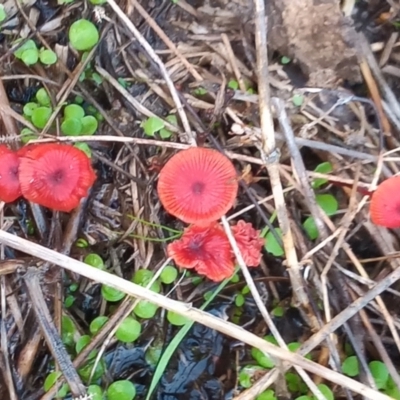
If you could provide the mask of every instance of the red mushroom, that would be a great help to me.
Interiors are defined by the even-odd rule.
[[[384,181],[377,187],[376,191],[372,194],[370,206],[370,211],[371,219],[374,224],[390,228],[396,228],[400,227],[400,176],[395,176]]]
[[[218,282],[231,277],[234,272],[234,263],[230,244],[226,235],[222,228],[217,224],[213,224],[206,227],[193,225],[185,229],[181,238],[168,245],[167,250],[168,256],[173,258],[176,264],[181,268],[194,269],[200,274],[204,275],[211,280]]]
[[[4,145],[0,145],[0,200],[6,202],[12,202],[21,196],[21,191],[18,174],[19,160],[17,153],[14,152]]]
[[[205,226],[223,216],[232,206],[236,197],[238,188],[238,182],[235,168],[229,159],[222,154],[215,150],[204,148],[191,148],[179,152],[171,158],[161,170],[157,188],[160,200],[166,211],[185,222]]]
[[[251,267],[255,267],[259,265],[261,260],[261,250],[265,242],[265,240],[260,237],[260,231],[254,229],[251,223],[247,223],[243,220],[239,220],[237,224],[231,228],[239,249],[247,266]]]
[[[19,152],[20,159],[19,172],[19,176],[22,194],[28,200],[46,207],[56,210],[68,212],[79,205],[81,199],[87,196],[89,189],[95,181],[96,176],[91,166],[90,160],[84,152],[73,146],[60,144],[42,144],[38,145],[27,146]]]

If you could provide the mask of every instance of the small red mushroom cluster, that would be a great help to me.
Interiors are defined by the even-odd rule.
[[[377,225],[389,228],[400,228],[400,176],[394,176],[382,182],[372,194],[370,206],[370,213],[372,222]]]
[[[61,144],[52,144],[33,144],[25,146],[15,152],[4,145],[0,145],[0,200],[6,202],[13,202],[21,196],[30,201],[55,210],[69,212],[78,206],[81,199],[87,196],[89,188],[93,185],[96,177],[91,165],[90,160],[84,152],[73,146]]]
[[[181,238],[168,245],[167,250],[168,254],[180,268],[194,269],[199,273],[216,282],[229,278],[234,272],[235,258],[226,234],[217,221],[231,208],[236,198],[238,189],[238,180],[234,166],[227,157],[215,150],[204,148],[191,148],[179,152],[170,159],[163,168],[160,173],[157,189],[160,200],[166,211],[181,220],[192,225],[185,229]],[[246,264],[250,267],[255,267],[259,265],[261,258],[261,251],[264,241],[250,223],[241,220],[231,228]]]

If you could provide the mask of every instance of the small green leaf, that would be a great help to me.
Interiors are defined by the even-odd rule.
[[[167,314],[167,318],[170,323],[171,324],[175,326],[182,326],[191,321],[189,319],[174,312],[170,311],[168,311]]]
[[[350,356],[345,359],[342,365],[342,372],[346,375],[352,377],[356,377],[359,373],[359,364],[358,360],[356,356]]]
[[[47,375],[47,376],[44,382],[44,388],[45,392],[48,392],[51,388],[57,381],[60,377],[61,377],[62,373],[58,371],[54,371]]]
[[[265,369],[257,365],[247,365],[242,368],[239,374],[239,384],[244,388],[249,388],[253,385],[253,381],[255,381],[257,376],[261,372],[265,372]]]
[[[80,337],[76,343],[75,348],[77,354],[81,352],[90,342],[91,341],[91,337],[88,335],[84,335]]]
[[[282,317],[284,315],[284,311],[285,311],[283,307],[279,306],[277,307],[275,307],[272,311],[272,315],[274,315],[276,317]]]
[[[292,98],[292,101],[294,105],[298,107],[302,106],[303,102],[304,102],[304,98],[303,96],[299,94],[295,94]]]
[[[72,118],[68,118],[63,121],[61,125],[61,130],[64,135],[69,136],[79,136],[81,133],[82,128],[82,124],[80,119]]]
[[[103,80],[102,76],[95,72],[94,71],[91,75],[91,79],[98,85],[101,85],[103,81]]]
[[[274,390],[270,389],[267,390],[263,392],[258,396],[257,396],[256,400],[277,400],[277,398],[275,395],[275,394]]]
[[[284,57],[281,57],[281,64],[284,65],[288,64],[292,61],[291,60],[289,57],[285,56],[282,56]]]
[[[84,263],[85,263],[93,267],[103,270],[105,267],[103,259],[97,254],[95,253],[89,253],[84,259]]]
[[[154,317],[158,309],[158,306],[154,304],[144,300],[141,300],[137,305],[134,310],[134,314],[140,318],[146,319],[150,319]]]
[[[108,388],[107,391],[107,400],[133,400],[136,395],[136,390],[134,384],[127,380],[114,381]]]
[[[95,360],[93,356],[90,359],[83,367],[79,368],[78,373],[80,377],[85,381],[83,382],[88,382],[92,374],[93,372],[93,374],[92,380],[97,381],[104,373],[106,369],[106,366],[104,361],[102,358],[95,369],[94,374],[93,371],[94,365],[96,360]]]
[[[318,173],[328,174],[332,172],[333,171],[333,167],[331,163],[329,162],[323,162],[316,167],[314,171]],[[316,189],[324,185],[328,182],[328,180],[323,178],[317,178],[313,180],[312,185],[313,188]]]
[[[82,124],[81,135],[93,135],[96,131],[98,127],[98,122],[96,118],[93,116],[89,115],[82,118],[81,121]]]
[[[127,316],[121,324],[117,330],[115,334],[116,338],[122,342],[127,343],[131,343],[138,339],[141,333],[141,324],[137,320],[130,316]]]
[[[91,396],[91,400],[103,400],[103,392],[100,386],[96,385],[90,385],[87,390],[87,394]]]
[[[150,136],[154,136],[154,134],[164,128],[165,126],[164,121],[157,117],[149,117],[149,118],[141,123],[141,127],[142,127],[146,135]]]
[[[277,257],[284,255],[284,251],[280,245],[271,231],[269,231],[266,236],[266,238],[265,249],[270,253]],[[282,232],[280,228],[276,228],[275,231],[278,236],[278,237],[282,237]]]
[[[193,91],[195,95],[202,96],[200,95],[204,95],[208,93],[206,89],[202,87],[199,87],[197,88]]]
[[[62,341],[66,346],[70,346],[74,344],[75,342],[75,335],[77,334],[77,330],[72,320],[72,319],[65,315],[63,315],[62,318],[61,329],[61,333]]]
[[[31,39],[29,39],[17,49],[14,53],[15,57],[19,58],[20,59],[22,58],[22,54],[27,50],[37,49],[36,43]],[[21,39],[14,42],[14,44],[18,44],[22,42],[23,40]]]
[[[90,245],[89,244],[86,239],[82,238],[78,238],[75,244],[77,246],[75,247],[82,248],[86,248]]]
[[[235,305],[238,307],[242,307],[244,305],[245,301],[245,297],[240,293],[238,293],[237,295],[236,293],[235,300]]]
[[[0,4],[0,23],[5,21],[7,19],[7,15],[3,4]]]
[[[167,116],[166,119],[169,123],[175,126],[178,126],[177,116],[175,114],[171,114]]]
[[[173,132],[165,128],[164,128],[159,131],[159,132],[161,139],[166,140],[164,139],[169,139],[173,134]]]
[[[328,216],[332,216],[333,215],[337,212],[338,208],[338,203],[336,199],[333,195],[329,194],[317,194],[316,197],[317,204],[321,207]]]
[[[82,151],[86,154],[88,158],[91,158],[92,156],[92,152],[90,147],[87,143],[81,142],[77,142],[79,143],[75,143],[74,146],[75,147]]]
[[[105,316],[97,316],[90,324],[89,329],[92,335],[93,335],[97,334],[98,330],[99,332],[103,326],[108,322],[109,318]]]
[[[33,102],[29,102],[25,104],[23,108],[23,114],[27,117],[31,117],[33,113],[34,110],[40,106],[37,103]]]
[[[99,41],[99,33],[97,27],[93,23],[85,19],[81,19],[74,22],[71,26],[69,30],[69,37],[70,43],[72,47],[79,51],[83,51],[92,49]]]
[[[79,105],[75,104],[68,104],[64,109],[64,119],[69,119],[69,118],[73,119],[77,119],[80,120],[84,117],[85,113],[83,108]]]
[[[314,218],[310,216],[303,222],[303,227],[305,231],[310,239],[310,240],[314,240],[318,238],[319,234]]]
[[[229,88],[233,90],[238,90],[239,88],[239,83],[235,80],[230,80],[227,85],[228,87]]]
[[[71,307],[75,301],[75,296],[71,295],[67,295],[65,298],[64,302],[64,306],[67,308]]]
[[[327,400],[334,400],[334,395],[332,391],[327,385],[323,384],[318,384],[317,386],[319,390],[320,390]]]
[[[39,59],[39,52],[36,47],[36,49],[29,49],[24,51],[21,56],[21,60],[28,66],[33,65],[37,63]]]
[[[252,348],[251,353],[251,355],[256,362],[261,366],[265,368],[270,369],[274,367],[275,365],[273,361],[270,357],[270,356],[264,353],[264,352],[257,348]]]
[[[49,374],[46,378],[44,384],[44,388],[45,392],[49,391],[53,385],[54,386],[57,382],[57,380],[62,376],[61,372],[58,372],[54,371]],[[69,387],[67,384],[63,384],[56,394],[56,397],[63,398],[67,395],[69,391]]]
[[[160,275],[160,279],[162,283],[166,284],[170,284],[173,283],[176,279],[178,275],[178,271],[174,266],[168,265],[163,269],[163,270]]]
[[[52,65],[56,63],[57,61],[57,56],[55,52],[51,50],[43,48],[42,48],[39,53],[39,58],[42,63],[46,65]]]
[[[50,96],[49,95],[46,90],[47,89],[41,88],[37,91],[36,96],[36,98],[38,102],[41,106],[50,106],[51,102]]]
[[[117,302],[121,300],[125,297],[125,293],[114,288],[106,285],[102,285],[101,292],[102,296],[106,301],[111,302]]]
[[[40,129],[43,129],[46,125],[50,118],[52,114],[52,109],[48,107],[37,107],[37,108],[33,110],[31,118],[34,126]]]
[[[373,361],[369,363],[369,367],[372,375],[374,378],[377,388],[378,389],[382,389],[386,388],[386,385],[388,381],[389,375],[388,369],[384,363],[380,361]]]

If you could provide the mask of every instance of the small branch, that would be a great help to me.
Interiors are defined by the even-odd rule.
[[[39,277],[39,272],[37,268],[30,267],[24,277],[25,284],[32,303],[35,314],[43,334],[55,361],[56,361],[72,392],[75,397],[84,396],[86,393],[86,389],[72,363],[70,356],[66,351],[65,347],[61,340],[53,321],[42,293],[41,284]]]

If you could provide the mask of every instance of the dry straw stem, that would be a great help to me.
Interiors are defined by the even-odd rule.
[[[141,34],[130,20],[115,2],[114,0],[107,0],[109,5],[132,33],[151,59],[157,64],[174,101],[180,118],[185,131],[185,135],[181,135],[181,140],[194,146],[196,145],[196,141],[190,127],[189,123],[178,94],[165,66],[154,50]]]
[[[376,391],[356,381],[327,368],[306,359],[298,354],[289,352],[271,344],[255,335],[232,323],[225,321],[210,314],[192,307],[191,305],[172,300],[107,272],[102,271],[52,250],[4,231],[0,229],[0,243],[22,252],[67,269],[99,283],[108,285],[131,296],[149,301],[161,307],[174,312],[245,343],[250,346],[258,348],[276,358],[289,363],[285,368],[289,368],[296,365],[327,380],[374,400],[389,400],[390,397]],[[346,311],[345,321],[349,319],[375,297],[400,278],[400,269],[397,269],[376,285],[364,296],[355,301]],[[320,343],[332,332],[344,323],[343,311],[302,346],[302,351],[308,352]]]
[[[319,327],[318,321],[312,311],[307,294],[303,286],[303,282],[295,248],[286,207],[279,171],[279,165],[277,160],[265,160],[266,166],[270,179],[278,220],[282,233],[282,239],[289,273],[294,293],[297,300],[305,312],[310,326],[317,330]],[[267,35],[267,27],[264,3],[264,0],[254,0],[255,6],[255,37],[257,57],[257,69],[259,96],[259,101],[261,124],[261,133],[262,149],[265,157],[270,157],[276,151],[275,134],[270,103],[270,92],[268,78]]]
[[[250,273],[235,240],[235,239],[227,220],[224,216],[221,221],[227,235],[236,258],[251,292],[256,303],[270,331],[278,343],[280,347],[286,350],[288,349],[286,344],[272,320],[262,300]],[[326,400],[324,395],[320,391],[316,385],[304,370],[298,366],[293,366],[300,376],[307,385],[318,400]]]

